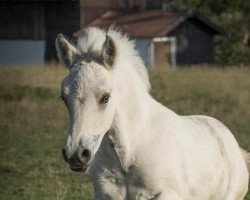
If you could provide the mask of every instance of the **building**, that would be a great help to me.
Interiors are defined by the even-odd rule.
[[[94,26],[107,29],[114,23],[123,32],[127,34],[136,41],[136,47],[138,50],[146,65],[151,68],[164,69],[172,67],[206,63],[211,65],[214,61],[214,50],[215,46],[214,37],[218,35],[224,35],[225,33],[223,30],[210,22],[189,11],[185,12],[166,12],[159,10],[155,10],[151,11],[129,12],[125,11],[108,11],[88,24],[88,26]],[[75,33],[76,38],[81,35],[82,31],[81,30]]]
[[[55,47],[55,38],[58,33],[62,33],[71,39],[73,35],[78,36],[81,34],[81,30],[87,26],[98,26],[106,29],[113,23],[136,41],[136,46],[147,67],[164,68],[174,67],[177,65],[184,65],[204,63],[213,63],[214,59],[214,36],[224,34],[223,30],[213,24],[191,12],[162,12],[161,8],[163,0],[61,0],[1,0],[0,5],[0,64],[42,65],[44,62],[57,59]]]
[[[135,9],[146,10],[149,4],[151,8],[160,8],[163,0],[84,0],[0,0],[0,64],[37,65],[45,64],[44,62],[57,59],[55,47],[55,38],[58,33],[62,33],[71,39],[73,33],[81,28],[85,27],[87,24],[103,14],[110,9],[131,11]]]
[[[42,1],[36,0],[9,0],[7,1],[0,1],[0,64],[19,64],[24,65],[29,64],[40,65],[49,60],[57,59],[55,47],[55,38],[58,33],[62,33],[68,36],[72,36],[72,33],[79,29],[80,27],[79,1],[65,0],[46,0]]]

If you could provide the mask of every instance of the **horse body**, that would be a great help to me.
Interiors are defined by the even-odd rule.
[[[183,117],[163,108],[158,109],[154,108],[151,113],[150,119],[145,121],[137,124],[144,129],[137,132],[128,132],[129,135],[138,135],[138,138],[141,142],[136,145],[133,141],[136,137],[131,140],[133,156],[130,161],[128,169],[122,163],[126,162],[119,160],[125,156],[120,154],[126,153],[115,146],[115,141],[107,135],[101,146],[90,172],[94,178],[94,182],[96,194],[96,199],[115,199],[120,200],[129,199],[183,199],[187,200],[202,199],[214,200],[218,199],[243,199],[247,190],[248,176],[245,164],[237,144],[229,131],[221,123],[214,119],[204,116],[197,116]],[[108,133],[111,135],[115,133]]]
[[[150,200],[191,200],[195,199],[204,200],[243,200],[248,188],[248,172],[246,164],[249,157],[246,153],[244,159],[241,150],[233,136],[225,126],[215,119],[204,116],[180,116],[154,100],[148,92],[150,88],[147,72],[141,60],[133,48],[133,44],[118,32],[111,30],[106,33],[100,29],[91,28],[86,30],[85,35],[78,43],[77,49],[61,36],[58,36],[56,44],[60,60],[70,69],[70,73],[62,83],[62,95],[69,111],[70,124],[69,133],[63,152],[65,159],[74,171],[83,171],[90,167],[90,171],[93,178],[96,200]]]

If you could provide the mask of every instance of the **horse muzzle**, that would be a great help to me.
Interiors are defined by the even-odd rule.
[[[82,148],[78,148],[78,150],[69,157],[67,156],[66,151],[63,147],[62,152],[62,154],[65,161],[70,164],[70,169],[77,172],[83,172],[87,170],[90,165],[91,156],[91,152],[87,149],[80,147]]]

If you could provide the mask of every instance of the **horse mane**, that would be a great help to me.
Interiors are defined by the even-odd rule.
[[[149,80],[148,72],[142,60],[135,49],[135,45],[134,41],[130,40],[127,36],[123,34],[112,26],[107,32],[101,29],[94,27],[90,27],[85,29],[82,37],[79,38],[77,44],[77,50],[78,50],[80,54],[90,54],[99,55],[101,54],[101,50],[106,38],[106,35],[109,35],[113,40],[115,44],[117,51],[117,57],[118,63],[121,59],[122,61],[126,60],[128,62],[139,76],[147,92],[148,91],[152,88],[151,87]]]

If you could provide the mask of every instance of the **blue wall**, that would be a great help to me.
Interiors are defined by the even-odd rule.
[[[13,65],[11,64],[26,65],[40,65],[44,64],[44,63],[45,41],[41,40],[0,40],[0,64],[8,64]]]

